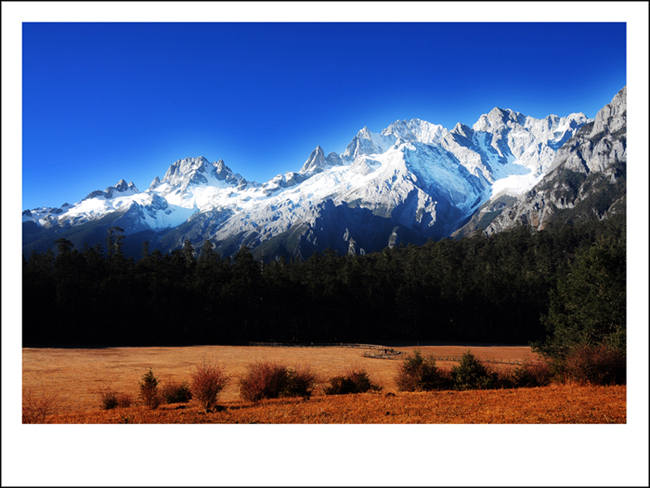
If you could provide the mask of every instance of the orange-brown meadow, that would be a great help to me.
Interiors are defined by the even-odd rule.
[[[44,421],[54,423],[390,423],[626,423],[626,386],[584,386],[567,384],[533,388],[457,391],[399,392],[395,380],[402,361],[363,357],[363,349],[342,347],[316,347],[302,348],[223,346],[197,346],[189,347],[110,348],[98,349],[23,349],[23,395],[35,401],[39,398],[56,399]],[[219,365],[231,379],[220,394],[216,411],[206,413],[195,401],[185,404],[164,404],[154,410],[138,403],[138,382],[150,368],[162,384],[188,382],[195,366],[206,362]],[[270,361],[293,368],[308,368],[318,377],[318,385],[310,398],[285,398],[246,403],[239,395],[238,381],[252,362]],[[515,367],[507,362],[533,360],[535,356],[528,347],[421,346],[394,349],[403,352],[421,351],[423,356],[432,355],[437,358],[460,358],[469,348],[480,361],[499,360],[501,364],[487,363],[504,372]],[[372,381],[382,387],[380,391],[351,395],[324,395],[324,387],[329,379],[352,368],[367,370]],[[101,393],[107,388],[136,400],[131,406],[105,410],[101,409]],[[440,359],[437,363],[441,369],[448,369],[459,363]]]

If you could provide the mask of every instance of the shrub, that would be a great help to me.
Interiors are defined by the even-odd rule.
[[[246,374],[239,381],[240,394],[244,400],[256,402],[265,399],[284,397],[310,396],[317,382],[316,376],[308,369],[291,369],[279,364],[267,361],[249,364]]]
[[[610,347],[603,343],[596,346],[584,345],[574,347],[562,364],[561,366],[565,379],[582,383],[589,383],[601,385],[620,384],[625,384],[626,380],[626,361],[625,354],[619,350]]]
[[[551,381],[551,373],[548,361],[525,361],[522,365],[515,368],[512,374],[512,380],[513,386],[518,388],[523,387],[536,387],[548,385]]]
[[[109,410],[114,408],[118,406],[117,393],[113,390],[109,389],[105,389],[100,392],[100,396],[101,408],[105,410]]]
[[[288,381],[287,388],[283,396],[310,398],[311,395],[317,383],[317,376],[308,368],[303,369],[288,369]]]
[[[330,378],[329,383],[331,384],[324,389],[326,395],[336,395],[362,393],[372,390],[373,391],[378,391],[382,388],[371,381],[368,373],[363,369],[350,369],[343,375]]]
[[[109,388],[100,391],[100,398],[101,408],[105,410],[109,410],[118,407],[122,408],[126,408],[130,406],[133,402],[131,395],[124,393],[120,393],[113,390]]]
[[[55,394],[43,394],[38,398],[30,391],[23,393],[22,412],[22,423],[45,423],[47,416],[55,412],[58,407],[58,396]]]
[[[133,398],[130,394],[126,393],[119,393],[119,391],[116,395],[117,402],[117,406],[121,408],[126,408],[130,407],[133,403]]]
[[[156,409],[160,405],[161,401],[158,389],[158,380],[155,376],[150,367],[149,371],[142,376],[142,381],[139,382],[140,390],[140,397],[146,406],[152,409]]]
[[[516,387],[516,383],[514,373],[512,369],[497,366],[490,371],[492,382],[489,388],[498,389],[508,389]]]
[[[208,413],[216,406],[218,397],[221,392],[229,382],[229,378],[221,367],[205,363],[203,363],[195,366],[194,370],[191,377],[191,394]]]
[[[498,374],[490,371],[486,368],[482,362],[475,358],[471,351],[467,351],[462,357],[459,365],[452,368],[451,375],[454,389],[460,390],[475,389],[488,389],[496,386],[498,379]]]
[[[256,362],[248,365],[246,375],[240,379],[239,383],[240,393],[244,400],[256,402],[264,398],[276,398],[280,396],[280,392],[286,388],[287,376],[287,368],[272,362]]]
[[[437,367],[433,356],[423,357],[419,350],[415,350],[413,357],[405,358],[395,379],[400,391],[428,391],[436,389],[441,389],[448,385],[449,380],[444,373]]]
[[[192,398],[192,393],[190,387],[190,385],[184,381],[180,383],[176,382],[171,382],[163,384],[161,391],[161,395],[164,402],[168,404],[179,403],[188,403]]]

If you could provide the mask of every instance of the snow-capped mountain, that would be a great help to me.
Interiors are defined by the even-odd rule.
[[[542,230],[548,222],[561,218],[570,221],[602,219],[611,214],[625,211],[626,199],[626,172],[627,154],[626,123],[627,119],[626,86],[611,101],[597,113],[593,122],[583,125],[577,133],[558,150],[551,165],[542,181],[501,211],[486,227],[486,233],[491,234],[507,229],[519,222]]]
[[[141,191],[123,180],[103,191],[94,191],[80,202],[58,208],[38,208],[23,211],[23,247],[27,257],[33,248],[41,251],[51,246],[57,238],[66,237],[79,247],[90,234],[98,243],[97,236],[113,225],[121,227],[128,239],[149,240],[151,247],[166,251],[180,247],[187,238],[197,247],[210,238],[222,255],[230,255],[245,245],[269,259],[282,255],[307,257],[314,251],[330,247],[342,254],[372,252],[402,242],[422,243],[431,238],[438,239],[449,236],[468,221],[480,206],[505,194],[518,196],[531,189],[547,172],[558,149],[589,121],[582,113],[536,119],[508,109],[495,108],[487,114],[481,115],[472,128],[458,123],[452,130],[418,119],[398,120],[377,134],[365,127],[356,134],[341,155],[316,147],[298,171],[279,175],[264,183],[251,182],[233,171],[221,160],[211,163],[204,157],[182,159],[173,163],[162,178],[156,176],[148,189]]]

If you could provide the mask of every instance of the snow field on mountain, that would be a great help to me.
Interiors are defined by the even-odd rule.
[[[194,209],[191,209],[170,204],[165,211],[157,211],[151,210],[145,207],[145,211],[142,214],[142,224],[154,230],[158,230],[177,227],[188,220],[195,212]]]
[[[530,173],[521,175],[515,174],[503,178],[496,181],[493,185],[491,191],[491,198],[496,197],[502,194],[507,194],[513,196],[518,196],[522,195],[531,189],[531,188],[542,179],[531,172]]]

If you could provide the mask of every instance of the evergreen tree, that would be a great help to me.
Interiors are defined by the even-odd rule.
[[[196,262],[196,254],[193,245],[189,239],[185,239],[183,244],[182,251],[183,255],[185,258],[186,266],[192,270]]]
[[[551,357],[562,359],[575,347],[581,345],[597,345],[603,342],[624,353],[625,349],[626,323],[626,264],[625,241],[601,238],[588,249],[579,251],[569,273],[558,279],[557,288],[551,291],[549,312],[543,318],[549,334],[548,340],[534,344],[537,350]]]
[[[110,259],[114,257],[123,257],[123,244],[125,236],[124,235],[124,229],[117,226],[114,226],[108,229],[107,238],[107,257]]]

